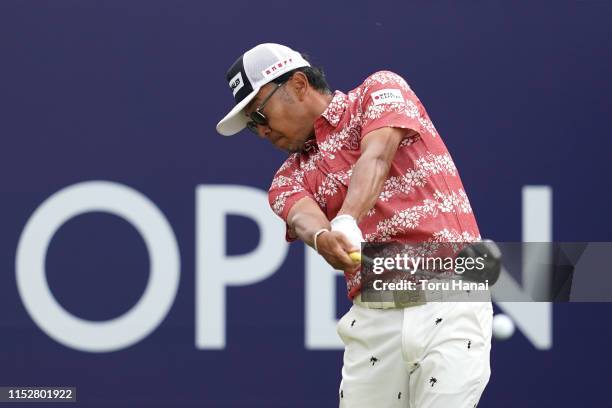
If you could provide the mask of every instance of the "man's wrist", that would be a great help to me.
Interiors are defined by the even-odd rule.
[[[326,232],[330,232],[331,231],[327,228],[324,228],[320,229],[313,234],[313,246],[315,250],[318,254],[319,251],[318,250],[317,240],[319,236]]]
[[[336,217],[337,218],[344,216],[350,217],[356,221],[357,222],[359,217],[357,216],[355,212],[341,209],[337,214]]]
[[[334,222],[338,222],[338,220],[343,220],[345,219],[356,223],[356,218],[351,215],[347,213],[343,213],[345,214],[338,214],[332,221],[331,220],[332,226]]]

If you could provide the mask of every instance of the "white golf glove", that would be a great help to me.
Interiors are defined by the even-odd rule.
[[[348,238],[349,242],[361,251],[361,244],[364,240],[362,233],[356,221],[352,216],[347,214],[343,214],[336,217],[331,221],[331,230],[341,232]]]

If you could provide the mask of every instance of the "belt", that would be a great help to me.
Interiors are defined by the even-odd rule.
[[[353,304],[372,309],[390,309],[405,308],[423,305],[429,302],[460,301],[477,302],[491,302],[490,290],[475,291],[457,290],[428,290],[416,290],[393,291],[388,291],[384,293],[381,291],[368,293],[368,301],[364,301],[361,292],[353,298]]]

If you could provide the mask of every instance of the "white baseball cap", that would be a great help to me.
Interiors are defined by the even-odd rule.
[[[242,112],[245,107],[255,96],[262,87],[276,78],[294,69],[311,65],[299,53],[286,46],[272,43],[265,43],[256,46],[246,52],[231,66],[226,75],[226,79],[233,93],[236,105],[216,126],[216,131],[225,136],[231,136],[245,128],[249,119]]]

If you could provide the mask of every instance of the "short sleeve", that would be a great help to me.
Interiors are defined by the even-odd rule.
[[[286,240],[289,242],[295,241],[297,237],[287,223],[288,214],[293,205],[302,198],[307,197],[313,198],[312,194],[306,189],[303,183],[303,173],[299,166],[299,154],[294,152],[285,162],[277,172],[274,177],[268,193],[269,204],[274,212],[285,222],[286,228]]]
[[[368,77],[362,86],[363,90],[361,96],[362,120],[362,137],[374,130],[385,127],[394,127],[411,129],[420,134],[421,103],[404,79],[400,76],[390,71],[380,71]]]

